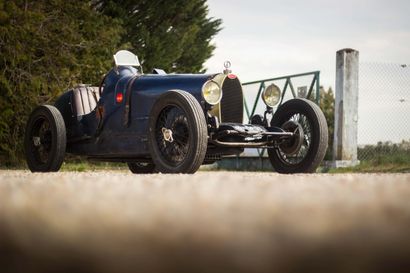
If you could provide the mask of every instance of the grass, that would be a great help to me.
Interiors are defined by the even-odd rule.
[[[101,170],[128,170],[127,164],[123,163],[101,162],[89,161],[82,159],[73,159],[69,158],[69,159],[65,161],[61,167],[60,171],[70,171],[81,172]],[[20,163],[15,165],[0,165],[0,169],[7,170],[22,170],[29,169],[25,163]]]
[[[358,154],[360,162],[359,166],[343,168],[330,168],[323,166],[318,168],[317,173],[410,173],[410,150],[406,147],[402,147],[389,144],[378,144],[380,145],[368,146],[358,149]],[[125,171],[129,169],[125,163],[117,163],[89,161],[81,157],[69,155],[68,156],[62,166],[61,171],[71,171],[82,172],[100,170],[120,170]],[[239,171],[247,171],[272,172],[271,166],[269,161],[266,157],[263,162],[263,169],[260,168],[260,160],[252,158],[247,160],[243,158],[243,160],[235,164],[226,160],[222,160],[218,165],[205,165],[201,167],[200,171],[224,171],[228,170]],[[0,169],[7,169],[16,170],[27,169],[25,163],[11,166],[1,164]],[[238,164],[239,169],[234,168]]]
[[[359,166],[345,168],[331,169],[327,171],[330,173],[371,172],[372,173],[410,173],[410,141],[403,140],[401,143],[383,142],[378,142],[377,145],[368,145],[358,148],[358,158],[360,162]]]
[[[317,171],[319,173],[410,173],[410,162],[392,162],[380,163],[373,161],[365,161],[360,161],[360,164],[354,167],[340,168],[325,168],[319,167]],[[82,172],[102,170],[117,170],[126,171],[128,168],[125,163],[118,163],[83,161],[69,161],[64,163],[59,171],[68,172],[74,171],[77,172]],[[200,168],[201,171],[226,171],[226,169],[213,165],[205,165]],[[27,169],[27,167],[23,165],[19,166],[7,167],[2,166],[0,169],[19,170]],[[270,172],[273,170],[268,170],[244,169],[240,171],[247,171]]]
[[[328,170],[328,173],[409,173],[410,171],[410,165],[409,163],[405,164],[398,164],[394,163],[384,164],[376,164],[373,162],[369,161],[365,161],[363,162],[362,162],[358,165],[354,167],[338,168],[333,168]]]
[[[63,171],[70,171],[83,172],[87,171],[104,170],[128,170],[127,164],[123,163],[99,162],[87,161],[70,161],[68,162],[64,162],[60,170]]]
[[[362,172],[383,173],[406,173],[410,172],[410,152],[403,151],[399,151],[396,153],[382,154],[376,155],[370,159],[362,159],[359,165],[352,167],[333,169],[331,169],[327,172],[332,173]]]

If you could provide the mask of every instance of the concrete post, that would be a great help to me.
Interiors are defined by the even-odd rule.
[[[344,167],[357,165],[359,163],[357,159],[357,133],[358,111],[358,88],[359,60],[359,52],[353,49],[343,49],[336,52],[336,84],[334,134],[333,155],[334,167]]]

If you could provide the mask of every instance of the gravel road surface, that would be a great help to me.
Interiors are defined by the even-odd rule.
[[[25,171],[0,171],[0,272],[191,272],[376,272],[409,272],[410,264],[410,174],[342,174],[282,175],[274,173],[225,172],[199,172],[194,175],[134,175],[128,172],[64,172],[48,174],[35,174]]]

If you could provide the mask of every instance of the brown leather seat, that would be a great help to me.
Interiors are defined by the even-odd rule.
[[[97,103],[100,98],[98,90],[98,87],[93,87],[85,85],[79,85],[72,89],[71,103],[73,108],[74,113],[77,117],[85,115],[93,111],[97,107]]]

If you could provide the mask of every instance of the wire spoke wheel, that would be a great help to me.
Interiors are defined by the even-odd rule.
[[[30,146],[30,150],[36,160],[39,164],[45,164],[49,158],[51,150],[52,135],[49,123],[44,116],[40,116],[34,123],[33,129],[30,133],[30,137],[28,137],[32,140],[29,144]]]
[[[51,172],[58,171],[60,168],[64,159],[66,146],[66,131],[64,121],[58,109],[53,106],[45,105],[36,108],[32,113],[27,123],[24,143],[27,163],[29,168],[32,172]]]
[[[207,148],[207,127],[204,113],[198,101],[190,94],[184,91],[178,90],[171,90],[160,96],[154,106],[150,116],[149,127],[149,144],[152,161],[159,172],[170,173],[194,173],[200,166],[204,160]]]
[[[182,162],[186,157],[188,153],[189,147],[189,134],[188,123],[187,118],[184,112],[177,106],[167,106],[161,113],[158,120],[155,130],[156,134],[156,138],[157,144],[160,150],[162,155],[170,164],[175,166]],[[172,141],[169,139],[167,139],[163,131],[164,128],[172,133]]]
[[[326,152],[328,140],[328,132],[326,120],[322,112],[318,106],[309,100],[303,99],[292,99],[281,105],[274,115],[271,122],[271,126],[280,127],[286,131],[295,133],[293,137],[279,144],[274,148],[268,149],[269,158],[275,170],[281,173],[305,173],[314,172],[320,164],[323,159]]]
[[[277,150],[278,156],[285,164],[291,164],[289,165],[300,164],[307,155],[311,147],[312,139],[312,126],[309,120],[305,114],[297,113],[292,115],[287,124],[295,125],[289,129],[281,127],[286,131],[295,132],[295,137],[284,143],[280,145]],[[286,148],[298,146],[296,150],[294,151]]]

